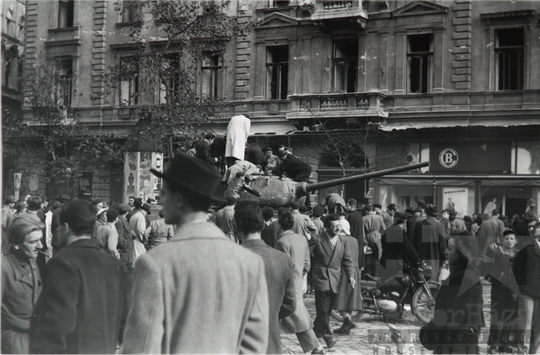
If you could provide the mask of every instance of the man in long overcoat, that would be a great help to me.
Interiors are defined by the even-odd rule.
[[[128,271],[121,261],[100,249],[92,238],[92,234],[96,220],[95,212],[89,201],[75,200],[63,205],[58,216],[58,223],[53,239],[54,248],[66,246],[50,259],[46,266],[47,280],[36,309],[36,319],[31,324],[30,353],[77,354],[114,354],[120,341],[127,310],[127,293],[129,277]]]
[[[296,308],[296,297],[293,272],[294,268],[291,258],[287,255],[267,245],[261,238],[261,232],[264,222],[262,211],[255,201],[241,201],[235,207],[235,211],[234,218],[238,227],[237,231],[242,241],[242,246],[258,255],[263,259],[265,266],[265,273],[267,284],[272,286],[268,288],[269,312],[269,338],[268,347],[266,351],[267,354],[281,354],[280,327],[280,320],[292,314]]]
[[[381,235],[384,232],[385,228],[383,217],[375,213],[374,205],[366,205],[366,214],[363,218],[366,243],[370,250],[370,253],[366,253],[365,258],[365,268],[366,272],[374,276],[381,276],[381,270],[378,263],[382,254]]]
[[[437,216],[437,210],[435,206],[431,205],[427,205],[425,210],[426,214],[426,218],[416,222],[414,229],[412,244],[421,260],[431,267],[432,269],[431,279],[437,281],[440,269],[445,259],[444,255],[447,245],[447,241],[445,237],[446,233],[443,225],[434,218]]]
[[[229,167],[233,165],[236,160],[245,160],[245,147],[250,130],[251,122],[249,118],[245,115],[232,116],[227,128],[226,139],[225,158]]]
[[[294,313],[281,321],[281,328],[284,333],[296,333],[296,334],[304,353],[308,352],[323,353],[324,351],[318,341],[312,328],[312,324],[311,319],[303,300],[303,276],[309,271],[310,265],[310,255],[308,243],[304,236],[295,233],[291,230],[294,224],[294,219],[290,211],[284,211],[279,216],[279,224],[283,232],[281,237],[277,242],[275,248],[289,255],[293,262],[294,268],[294,280],[296,291],[296,309]]]
[[[489,274],[492,269],[493,271],[493,258],[485,256],[485,253],[491,244],[496,243],[502,244],[502,239],[503,233],[506,228],[503,221],[499,219],[499,212],[496,208],[492,213],[491,217],[483,222],[478,231],[477,236],[479,243],[480,251],[484,253],[483,260],[481,271],[482,275]]]
[[[316,334],[322,336],[330,349],[336,342],[329,327],[329,317],[339,289],[339,284],[341,277],[346,277],[353,289],[356,283],[354,272],[354,264],[348,242],[339,235],[341,228],[339,216],[334,213],[327,216],[324,221],[325,231],[319,235],[312,238],[313,261],[312,277],[315,294],[316,311],[317,315],[314,324],[314,329]],[[342,276],[342,267],[345,274]]]
[[[206,213],[211,201],[222,201],[216,194],[221,178],[218,172],[200,159],[181,154],[176,156],[164,174],[152,169],[152,173],[164,181],[160,200],[162,204],[165,222],[177,226],[176,234],[166,243],[159,245],[141,256],[136,262],[133,274],[132,301],[124,333],[124,340],[121,353],[149,354],[202,353],[265,353],[268,345],[268,294],[263,261],[259,256],[230,241],[215,224],[206,220]]]

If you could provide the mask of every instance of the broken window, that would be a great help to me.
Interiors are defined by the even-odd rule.
[[[501,29],[495,30],[495,65],[497,85],[497,90],[518,90],[523,89],[524,65],[524,28],[513,28],[511,29]]]
[[[179,89],[179,53],[166,53],[162,58],[159,82],[160,88],[159,93],[159,103],[161,104],[172,103],[177,97]]]
[[[124,0],[122,4],[122,17],[121,19],[122,23],[126,23],[135,22],[137,19],[137,0]]]
[[[71,57],[67,58],[61,58],[56,60],[56,81],[57,79],[56,88],[56,102],[60,108],[67,108],[71,106],[72,102],[72,95],[73,73],[73,61]]]
[[[433,55],[432,44],[432,34],[426,34],[424,35],[414,35],[408,36],[408,49],[409,87],[409,92],[414,93],[425,93],[429,92],[431,84],[432,59]]]
[[[358,56],[358,40],[356,39],[350,40],[338,41],[333,44],[333,54],[332,58],[333,64],[333,92],[356,92],[356,91]]]
[[[288,46],[275,46],[267,48],[267,61],[266,65],[267,69],[267,88],[268,86],[267,98],[275,100],[280,99],[286,99],[288,91],[288,68],[289,50]]]

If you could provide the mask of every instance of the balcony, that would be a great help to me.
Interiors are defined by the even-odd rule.
[[[313,118],[314,116],[335,117],[387,117],[388,113],[384,109],[384,101],[386,97],[383,93],[377,92],[366,92],[368,93],[325,94],[290,95],[291,103],[291,110],[286,116],[287,119],[292,120]]]
[[[316,1],[314,11],[311,15],[311,19],[325,31],[337,30],[351,27],[351,25],[361,29],[365,28],[366,21],[368,17],[362,7],[362,2],[358,0],[334,1],[328,0],[326,1]]]

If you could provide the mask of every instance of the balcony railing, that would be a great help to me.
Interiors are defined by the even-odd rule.
[[[353,1],[351,0],[349,1],[323,1],[323,10],[326,11],[345,10],[352,9],[353,7]]]
[[[353,117],[387,117],[387,113],[384,109],[385,94],[378,92],[369,92],[367,93],[327,94],[318,94],[294,95],[290,96],[291,104],[291,111],[287,115],[287,119],[300,119],[309,118],[320,113],[326,116]]]

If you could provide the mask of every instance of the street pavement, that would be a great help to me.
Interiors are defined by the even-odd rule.
[[[319,340],[328,354],[366,354],[375,355],[400,354],[398,348],[390,338],[390,329],[382,316],[364,315],[356,323],[356,328],[346,335],[336,335],[338,342],[333,348],[327,349],[323,339]],[[403,342],[401,349],[401,354],[428,354],[432,353],[421,346],[418,337],[419,329],[425,324],[420,321],[410,312],[410,308],[405,309],[402,320],[391,320],[390,323],[401,331]],[[480,342],[479,354],[487,354],[487,348],[486,341],[489,334],[491,284],[483,280],[484,314],[486,325],[482,330],[482,337]],[[302,351],[295,334],[282,334],[282,354],[301,354]],[[304,301],[313,321],[315,318],[315,302],[314,295],[306,295]],[[341,323],[331,318],[330,329],[336,329],[340,327]]]

